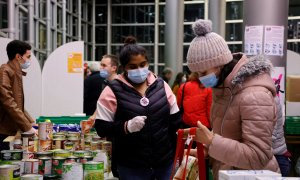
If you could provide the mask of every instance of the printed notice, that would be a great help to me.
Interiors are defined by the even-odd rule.
[[[282,26],[265,26],[265,30],[264,47],[264,52],[266,55],[283,56],[284,31],[284,27]]]
[[[262,53],[263,37],[263,26],[246,26],[245,29],[245,54],[250,55],[255,55],[260,54]]]
[[[81,73],[83,72],[83,68],[82,53],[78,53],[72,52],[74,53],[69,53],[68,56],[68,73]]]

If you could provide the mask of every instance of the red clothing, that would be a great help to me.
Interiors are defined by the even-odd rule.
[[[186,82],[184,89],[183,106],[184,110],[183,117],[183,122],[188,125],[192,127],[196,127],[197,125],[197,121],[199,121],[204,125],[209,128],[210,128],[210,110],[212,102],[212,89],[210,88],[206,88],[202,85],[201,85],[199,81],[195,80],[197,81],[190,81]],[[177,103],[179,107],[181,106],[182,94],[182,89],[184,85],[185,84],[182,84],[179,89],[177,93]]]

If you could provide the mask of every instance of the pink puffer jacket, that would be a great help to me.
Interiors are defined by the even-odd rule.
[[[262,169],[280,172],[277,162],[272,151],[272,134],[276,120],[276,106],[274,100],[276,93],[274,83],[270,75],[272,67],[271,63],[262,56],[250,59],[243,55],[232,71],[224,81],[224,88],[213,88],[213,102],[211,112],[211,124],[215,135],[208,151],[209,155],[212,159],[213,171],[214,179],[218,179],[218,171],[232,169],[255,169],[260,170]],[[240,54],[235,56],[242,56]]]

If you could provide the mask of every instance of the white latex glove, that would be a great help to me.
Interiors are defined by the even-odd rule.
[[[140,131],[144,126],[145,124],[145,120],[148,118],[145,116],[137,116],[133,118],[127,122],[127,130],[131,133]]]

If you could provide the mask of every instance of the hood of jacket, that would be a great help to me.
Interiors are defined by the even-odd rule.
[[[232,71],[227,77],[224,82],[224,87],[229,87],[231,90],[233,94],[234,94],[248,87],[253,86],[261,86],[266,88],[270,90],[275,97],[276,93],[276,89],[273,81],[270,75],[273,69],[273,66],[269,59],[266,58],[266,56],[261,55],[250,57],[252,58],[247,58],[246,55],[238,54],[234,54],[233,57],[237,58],[241,57],[237,64],[235,66]]]

